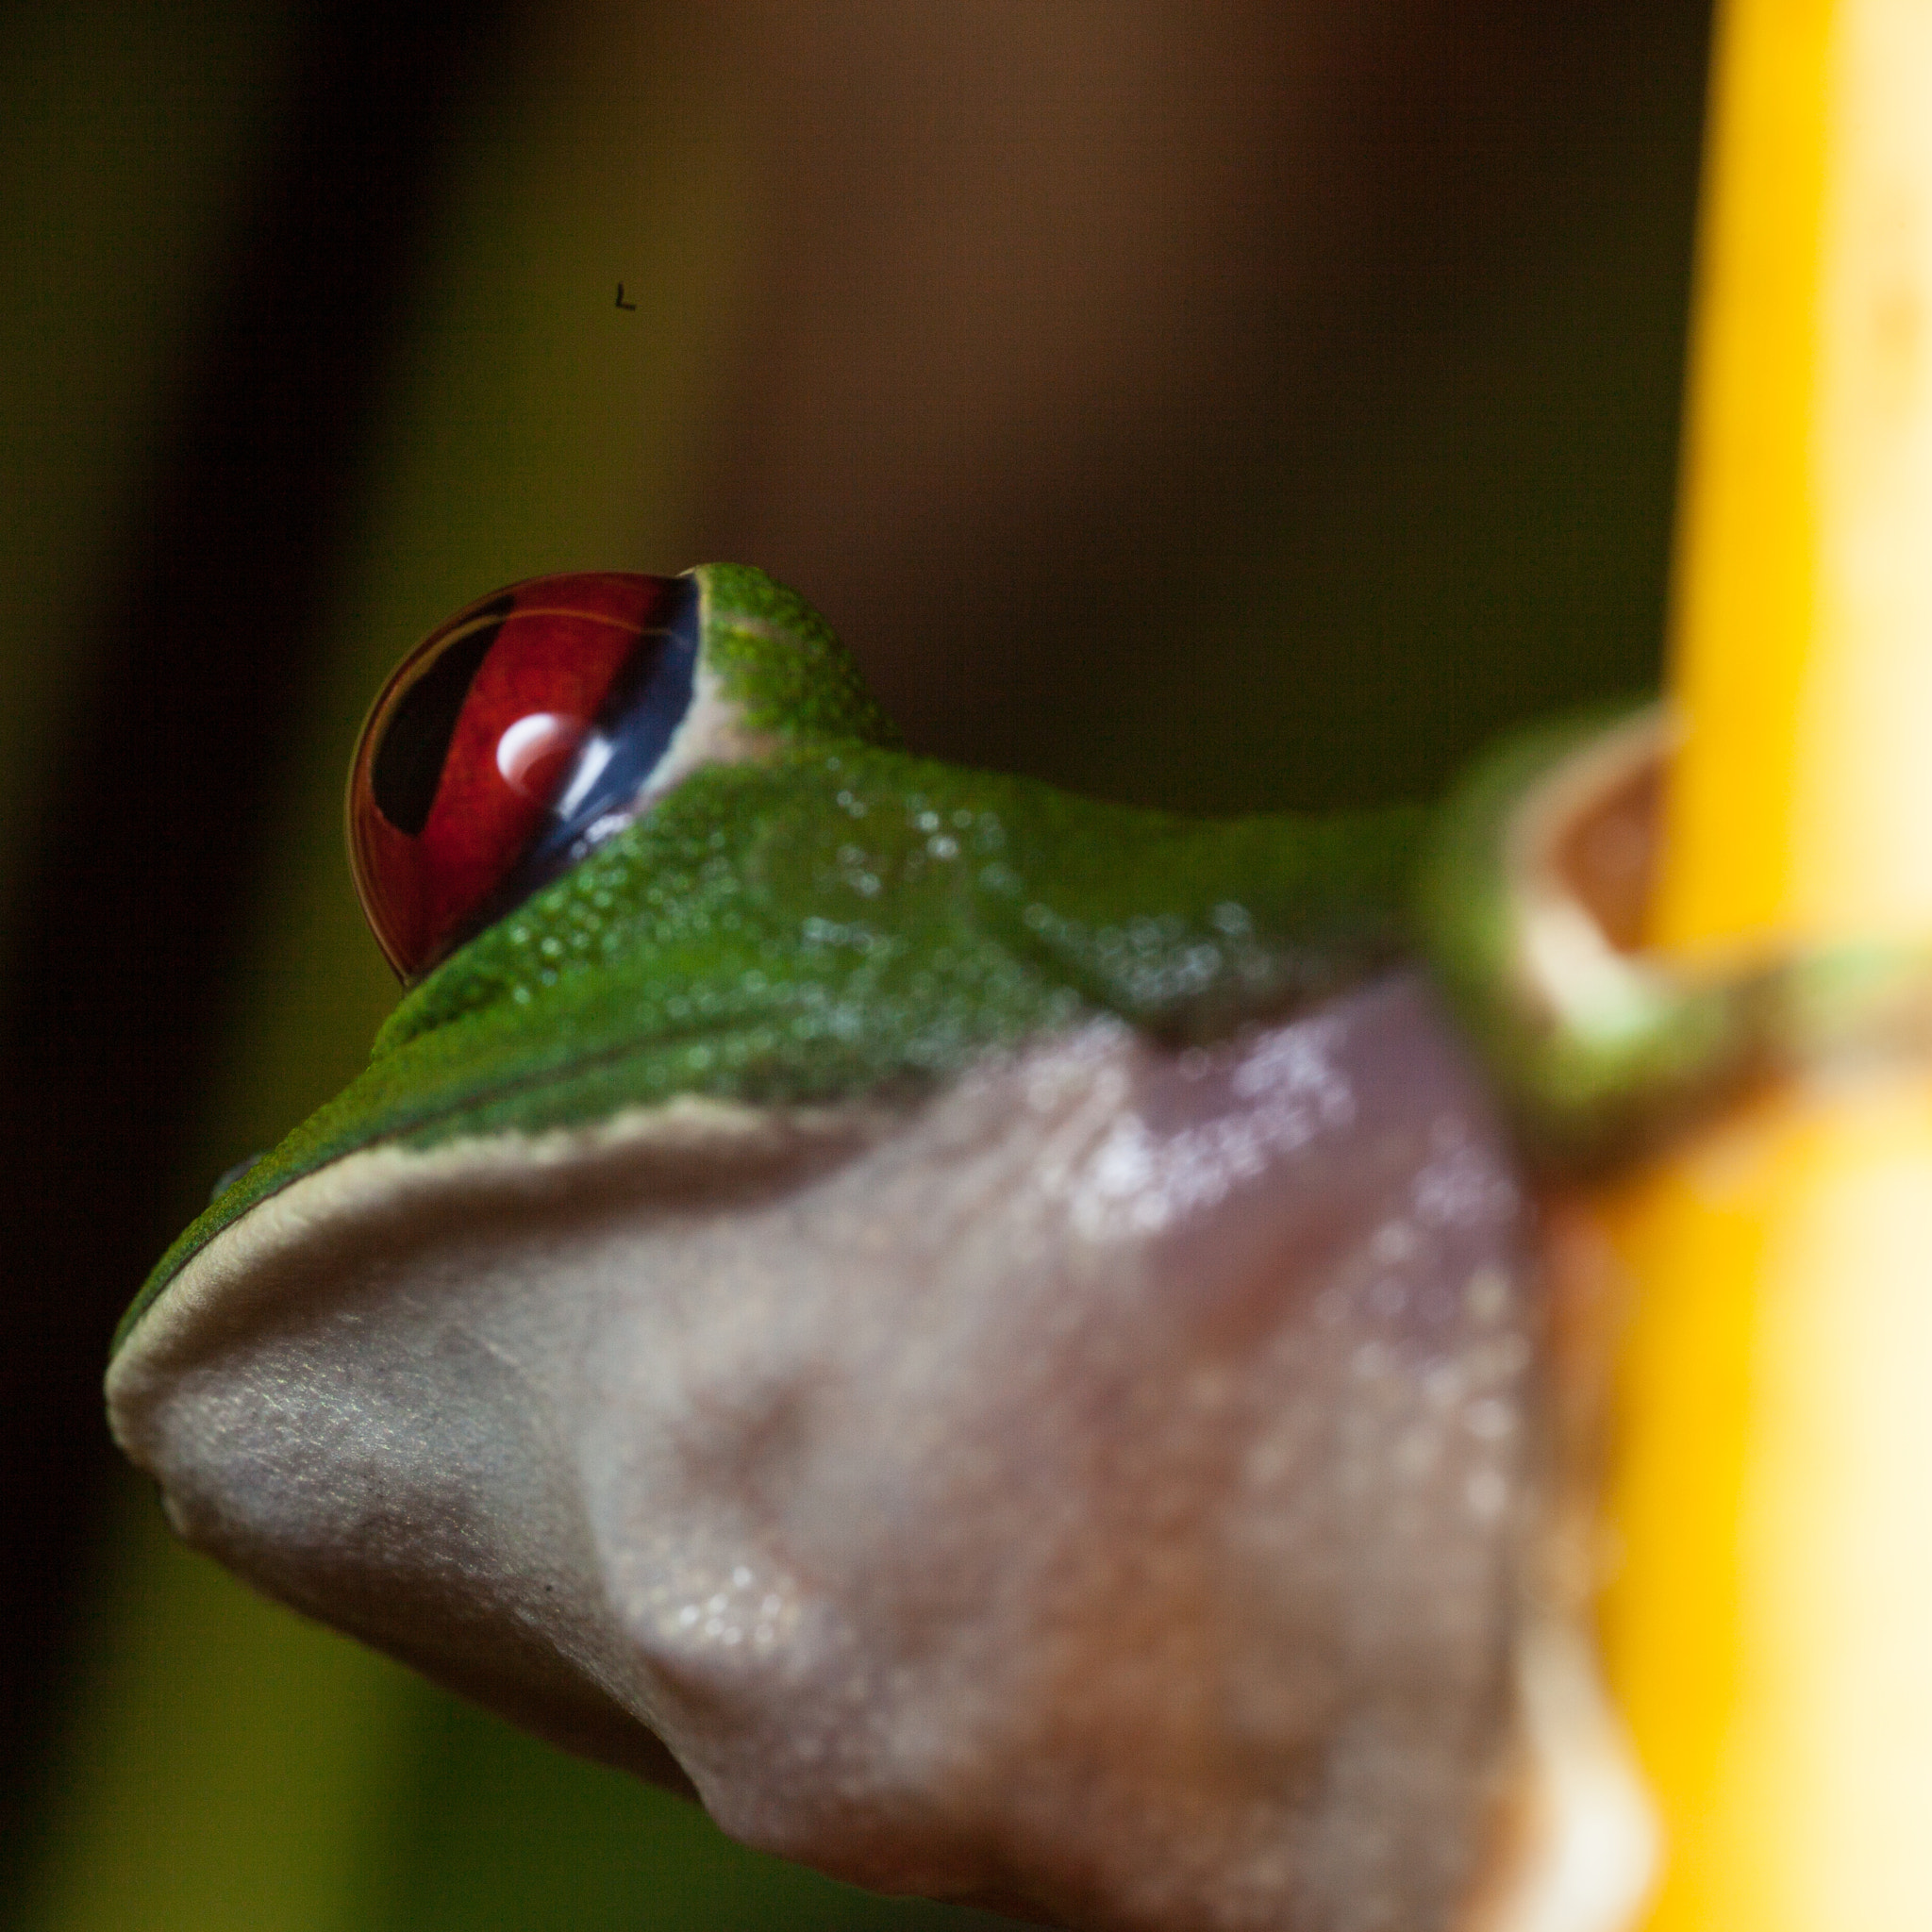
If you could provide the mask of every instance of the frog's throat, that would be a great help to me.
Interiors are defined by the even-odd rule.
[[[1096,1882],[1251,1903],[1309,1831],[1332,1832],[1306,1882],[1350,1887],[1365,1847],[1434,1844],[1400,1881],[1418,1904],[1481,1885],[1459,1926],[1530,1932],[1562,1901],[1589,1902],[1575,1926],[1609,1932],[1649,1865],[1644,1803],[1568,1598],[1522,1552],[1545,1503],[1525,1215],[1485,1091],[1419,974],[1394,974],[1205,1055],[1165,1047],[1111,1018],[984,1061],[922,1103],[772,1109],[686,1096],[591,1127],[361,1149],[303,1176],[209,1240],[138,1325],[108,1377],[117,1438],[166,1488],[182,1532],[299,1608],[327,1617],[571,1748],[659,1776],[664,1735],[728,1827],[862,1882],[904,1884],[901,1844],[867,1835],[873,1815],[923,1820],[929,1869],[974,1876],[1004,1843],[1045,1906]],[[742,1565],[799,1611],[770,1654],[696,1629],[697,1606]],[[908,1632],[921,1667],[884,1672],[857,1724],[846,1627]],[[774,1739],[832,1739],[860,1801],[826,1807],[822,1757],[800,1777]],[[1355,1780],[1407,1737],[1414,1777]],[[1022,1472],[1049,1506],[1013,1512]],[[1363,1507],[1362,1480],[1380,1471],[1388,1507]],[[1283,1786],[1281,1763],[1335,1767]],[[965,1755],[923,1748],[938,1724]]]

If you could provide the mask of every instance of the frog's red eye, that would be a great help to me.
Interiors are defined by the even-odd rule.
[[[625,822],[628,808],[661,759],[692,701],[698,596],[691,579],[588,573],[529,580],[468,608],[425,639],[393,674],[370,712],[352,768],[348,803],[350,855],[363,908],[391,962],[407,981],[503,914]]]

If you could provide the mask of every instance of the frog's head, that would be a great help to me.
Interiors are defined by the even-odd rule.
[[[1421,974],[1395,966],[1419,820],[1189,822],[907,758],[817,614],[753,569],[712,565],[677,579],[586,575],[530,581],[466,608],[412,655],[373,710],[351,781],[351,836],[372,922],[412,991],[356,1080],[225,1191],[161,1261],[122,1327],[108,1389],[117,1439],[162,1485],[177,1528],[277,1598],[352,1631],[570,1748],[695,1790],[730,1831],[844,1877],[1099,1926],[1360,1922],[1363,1897],[1409,1924],[1550,1924],[1581,1857],[1605,1927],[1642,1887],[1647,1826],[1576,1636],[1542,1582],[1541,1318],[1528,1210],[1497,1112]]]
[[[814,741],[895,744],[897,736],[828,625],[802,598],[749,566],[711,563],[675,578],[602,573],[531,578],[473,603],[430,634],[398,667],[372,707],[352,768],[347,810],[358,888],[380,944],[401,977],[411,980],[608,839],[702,765],[763,760]]]

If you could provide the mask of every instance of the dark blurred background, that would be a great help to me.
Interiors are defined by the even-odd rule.
[[[1516,719],[1652,681],[1660,633],[1707,26],[1697,0],[1568,8],[1491,0],[565,0],[543,8],[417,0],[313,9],[273,0],[75,0],[0,10],[0,152],[8,212],[0,416],[0,993],[7,1319],[0,1401],[8,1630],[0,1657],[0,1914],[24,1927],[278,1930],[989,1926],[972,1915],[872,1900],[731,1848],[686,1806],[552,1755],[248,1593],[169,1544],[152,1496],[115,1463],[97,1397],[108,1332],[149,1262],[230,1160],[270,1141],[352,1074],[394,991],[356,914],[340,852],[340,784],[361,708],[394,657],[454,607],[505,581],[546,571],[756,560],[822,605],[920,749],[1149,803],[1219,811],[1426,796],[1483,737]]]

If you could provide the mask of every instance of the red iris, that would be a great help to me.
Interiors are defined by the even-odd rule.
[[[490,906],[548,820],[581,742],[620,677],[642,651],[655,649],[669,613],[687,588],[677,579],[618,574],[579,574],[529,580],[471,606],[433,632],[392,675],[369,714],[352,768],[348,802],[350,856],[364,910],[390,961],[406,980],[418,975],[459,941]]]

